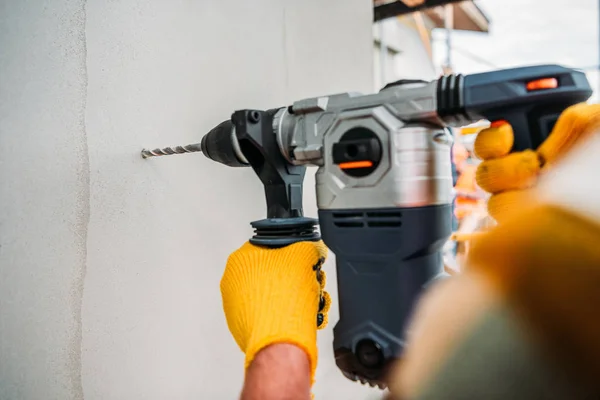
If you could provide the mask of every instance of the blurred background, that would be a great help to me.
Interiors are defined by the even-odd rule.
[[[380,87],[382,82],[391,81],[404,77],[434,78],[445,71],[467,74],[517,66],[548,63],[557,63],[584,70],[596,92],[591,100],[597,99],[599,60],[599,16],[598,2],[594,0],[546,0],[542,2],[534,0],[479,0],[475,1],[428,1],[423,4],[447,3],[446,6],[439,6],[393,18],[383,19],[388,13],[401,10],[394,2],[375,1],[375,18],[383,18],[374,24],[375,58],[375,86]]]
[[[538,1],[534,0],[422,1],[376,1],[375,5],[374,44],[374,86],[376,90],[388,82],[403,78],[433,79],[444,73],[469,74],[504,68],[538,64],[559,64],[583,70],[586,74],[594,91],[590,101],[597,101],[600,88],[599,72],[600,40],[599,20],[600,16],[599,2],[594,0],[578,0],[570,1],[552,0]],[[472,145],[478,131],[488,125],[486,120],[470,126],[453,130],[455,135],[454,157],[456,198],[455,207],[455,229],[461,233],[470,233],[489,223],[485,210],[486,194],[476,186],[475,171],[479,161],[472,152]],[[469,243],[455,243],[451,240],[448,244],[447,266],[458,270]],[[411,12],[413,7],[421,7],[421,11]]]
[[[0,0],[0,275],[0,400],[235,399],[243,381],[243,356],[228,332],[220,303],[219,282],[227,257],[253,234],[248,222],[265,218],[264,190],[251,170],[228,168],[197,154],[142,161],[140,149],[199,142],[202,134],[241,108],[270,108],[308,97],[351,91],[368,93],[379,90],[385,83],[404,78],[432,79],[449,72],[465,74],[515,66],[556,63],[585,70],[598,96],[600,13],[597,0],[390,0],[112,0]],[[455,130],[456,229],[471,233],[485,218],[485,198],[473,180],[477,159],[471,152],[472,139],[487,122]],[[339,315],[334,300],[328,328],[319,333],[319,363],[314,390],[317,399],[380,400],[381,392],[347,380],[336,367],[332,349],[332,329]],[[304,208],[306,216],[316,217],[313,168],[305,179]],[[460,269],[461,246],[449,241],[448,268]],[[334,256],[327,261],[328,291],[337,299]]]

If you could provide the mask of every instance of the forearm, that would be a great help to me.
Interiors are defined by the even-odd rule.
[[[240,400],[311,400],[310,392],[311,388],[310,368],[309,359],[304,350],[294,345],[288,344],[273,344],[263,349],[257,354],[247,370],[243,389]]]

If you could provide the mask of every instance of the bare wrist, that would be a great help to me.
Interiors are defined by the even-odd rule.
[[[292,344],[278,343],[267,346],[257,353],[247,370],[241,400],[269,400],[273,399],[284,400],[310,400],[311,379],[310,374],[310,363],[309,358],[305,351],[299,347]]]

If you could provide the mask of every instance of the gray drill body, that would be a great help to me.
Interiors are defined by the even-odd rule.
[[[392,86],[372,95],[348,93],[296,101],[291,108],[280,108],[274,116],[273,127],[281,152],[290,164],[319,166],[316,176],[316,192],[321,233],[324,241],[336,256],[340,319],[334,330],[334,348],[338,365],[348,378],[382,386],[388,362],[399,357],[403,349],[406,324],[416,300],[426,285],[443,274],[442,246],[451,234],[451,206],[453,199],[451,161],[452,137],[445,122],[437,115],[436,82]],[[357,129],[374,135],[382,146],[376,169],[365,176],[352,176],[334,161],[334,148],[347,133]],[[461,119],[463,125],[474,121]]]
[[[452,203],[452,178],[450,156],[452,137],[445,127],[447,123],[440,119],[436,112],[436,82],[428,82],[389,87],[376,94],[368,95],[346,93],[297,101],[292,105],[293,115],[285,108],[281,108],[274,117],[274,129],[282,153],[290,163],[297,165],[314,165],[320,167],[316,177],[317,185],[316,192],[319,209],[414,207],[448,204]],[[381,142],[383,150],[381,160],[377,169],[367,177],[353,178],[340,169],[330,158],[331,148],[348,131],[355,127],[364,127],[373,132]],[[466,124],[473,121],[462,121]]]

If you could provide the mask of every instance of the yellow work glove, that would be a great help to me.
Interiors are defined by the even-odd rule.
[[[229,256],[220,285],[225,315],[229,329],[240,348],[245,354],[245,366],[246,370],[260,350],[272,344],[279,343],[293,344],[303,349],[310,360],[311,382],[313,382],[317,363],[317,346],[316,331],[325,327],[328,321],[327,315],[331,302],[330,296],[324,289],[326,281],[325,273],[321,268],[327,256],[327,249],[323,242],[301,242],[277,249],[256,246],[248,242]]]
[[[476,175],[476,181],[481,188],[492,195],[488,202],[488,212],[497,222],[501,222],[528,202],[528,189],[536,184],[538,176],[542,170],[556,163],[581,138],[586,137],[600,127],[600,105],[581,103],[568,108],[562,113],[548,138],[535,150],[528,150],[509,154],[514,142],[514,134],[512,128],[509,124],[500,122],[492,124],[490,128],[483,130],[478,134],[474,144],[474,153],[483,161],[478,167]]]
[[[597,317],[598,304],[600,304],[600,210],[600,181],[597,176],[600,164],[600,105],[579,105],[565,111],[548,140],[542,144],[538,150],[546,164],[553,163],[553,169],[542,175],[538,185],[528,196],[531,201],[503,215],[502,223],[474,241],[469,254],[468,264],[471,271],[483,274],[512,308],[515,314],[529,330],[530,337],[538,340],[546,354],[554,358],[573,378],[593,387],[600,394],[600,321]]]
[[[474,241],[468,260],[470,271],[482,273],[491,282],[492,290],[503,297],[530,335],[547,355],[586,385],[591,384],[600,390],[600,321],[597,317],[600,300],[600,246],[600,221],[589,217],[585,210],[581,214],[559,205],[541,203],[514,213],[495,228]]]

